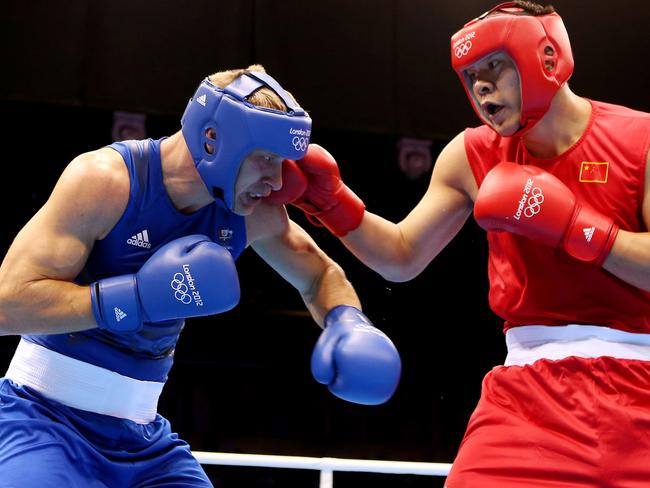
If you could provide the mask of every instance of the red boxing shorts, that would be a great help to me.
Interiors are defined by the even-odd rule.
[[[650,484],[650,361],[619,359],[611,357],[581,358],[572,356],[561,360],[538,360],[529,366],[497,366],[484,378],[481,397],[473,414],[446,483],[445,488],[561,488],[575,487],[606,488],[647,488]]]

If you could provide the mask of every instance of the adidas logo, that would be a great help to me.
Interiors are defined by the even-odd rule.
[[[202,94],[204,95],[199,96],[196,100],[198,103],[205,107],[206,105],[206,94]]]
[[[127,317],[127,314],[117,307],[114,307],[114,310],[117,322],[119,322],[126,317]]]
[[[151,248],[151,244],[148,236],[148,232],[146,229],[140,232],[135,235],[131,236],[126,242],[131,245],[144,248]]]
[[[591,242],[592,239],[595,231],[595,227],[591,227],[589,228],[583,228],[583,232],[587,241],[587,242]]]

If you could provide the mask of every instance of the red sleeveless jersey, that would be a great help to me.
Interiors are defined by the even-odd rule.
[[[489,253],[488,272],[490,284],[489,300],[492,310],[506,320],[504,328],[532,324],[549,325],[582,324],[602,325],[631,332],[650,333],[650,294],[624,282],[600,267],[575,260],[561,249],[548,247],[508,232],[488,232]],[[586,131],[574,145],[562,154],[551,159],[539,159],[532,156],[518,137],[503,138],[486,126],[466,129],[464,133],[465,147],[472,171],[479,186],[490,169],[500,162],[509,161],[537,166],[555,175],[575,193],[578,198],[614,220],[623,230],[642,232],[647,230],[641,216],[646,160],[650,145],[650,114],[614,105],[592,101],[592,115]]]

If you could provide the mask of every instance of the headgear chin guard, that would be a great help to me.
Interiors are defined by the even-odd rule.
[[[235,184],[240,167],[246,156],[253,150],[265,150],[286,159],[302,159],[308,148],[311,130],[311,118],[273,78],[263,72],[249,72],[241,75],[224,88],[220,88],[211,83],[208,78],[202,81],[195,93],[189,101],[181,120],[183,135],[200,176],[215,199],[222,198],[229,210],[234,208]],[[290,111],[286,112],[254,105],[246,99],[257,90],[264,87],[271,88],[282,100]],[[213,130],[216,138],[210,138],[209,128]]]
[[[485,124],[492,127],[488,120],[482,112],[465,71],[469,66],[496,51],[503,51],[514,61],[519,73],[522,106],[521,110],[519,136],[533,127],[549,109],[552,100],[559,89],[570,77],[573,71],[574,63],[569,38],[561,17],[555,12],[537,16],[528,14],[514,2],[507,2],[498,5],[479,17],[469,22],[451,38],[451,53],[452,65],[460,79],[476,113]]]

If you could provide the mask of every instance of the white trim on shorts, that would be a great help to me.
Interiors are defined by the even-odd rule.
[[[28,386],[48,398],[73,408],[130,420],[140,424],[145,424],[155,420],[158,400],[165,383],[138,380],[61,354],[34,343],[21,339],[5,376],[20,385]]]
[[[508,351],[504,365],[506,366],[531,364],[540,359],[558,360],[573,356],[588,358],[606,356],[618,358],[650,361],[650,334],[638,333],[633,333],[602,326],[569,324],[564,326],[553,326],[533,325],[513,327],[506,332],[506,343]]]

